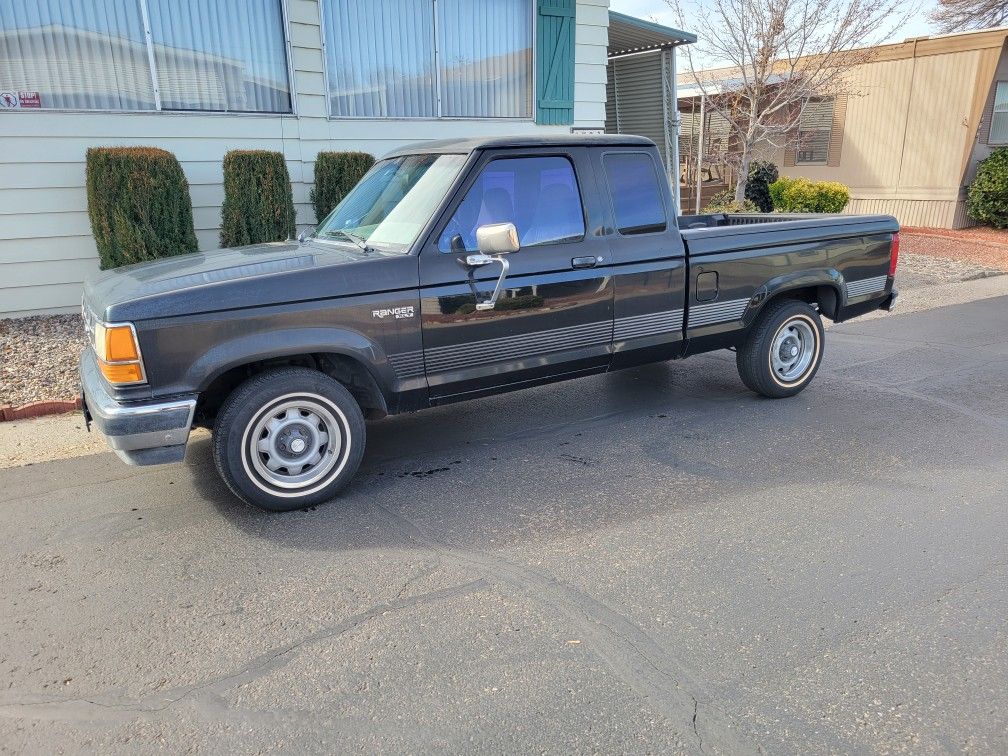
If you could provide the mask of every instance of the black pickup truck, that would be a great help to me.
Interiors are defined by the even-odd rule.
[[[740,378],[751,390],[768,397],[794,396],[812,380],[824,353],[823,315],[837,322],[894,304],[899,224],[890,216],[715,215],[678,217],[655,144],[644,138],[614,135],[503,138],[430,142],[400,149],[380,160],[315,231],[299,240],[181,256],[100,273],[86,282],[82,309],[92,346],[80,358],[85,411],[125,462],[142,465],[182,461],[192,426],[212,428],[214,462],[233,493],[247,501],[275,511],[304,507],[330,498],[354,476],[364,453],[366,419],[723,348],[735,349]]]

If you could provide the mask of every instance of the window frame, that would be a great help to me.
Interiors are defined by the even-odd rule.
[[[472,254],[477,250],[468,250],[461,252],[454,250],[441,250],[440,245],[441,237],[459,209],[479,180],[482,174],[495,162],[506,160],[537,159],[544,158],[561,158],[567,161],[571,169],[581,211],[583,230],[579,237],[529,245],[520,245],[519,251],[563,245],[583,243],[588,236],[589,220],[575,158],[567,152],[544,152],[538,153],[495,154],[485,161],[471,168],[462,167],[462,173],[476,171],[461,189],[461,193],[453,196],[448,208],[430,236],[430,240],[433,251],[440,255],[459,255]]]
[[[297,95],[288,10],[288,0],[272,0],[280,5],[288,87],[291,105],[289,111],[234,111],[224,110],[166,109],[162,107],[148,5],[148,0],[136,0],[140,9],[143,26],[154,104],[154,109],[144,109],[40,108],[23,109],[17,108],[1,111],[5,113],[18,113],[25,112],[34,114],[47,113],[111,114],[137,115],[167,114],[184,116],[267,117],[289,117],[298,115]]]
[[[803,131],[800,120],[797,129],[797,133],[798,145],[794,148],[795,160],[795,166],[803,165],[818,166],[828,166],[830,158],[830,149],[836,115],[837,100],[836,96],[823,96],[810,98],[810,101],[820,102],[827,101],[831,102],[830,124],[828,129],[806,129],[805,132],[826,132],[826,150],[823,160],[810,160],[801,158],[802,151],[801,146],[801,136]]]
[[[531,25],[530,29],[531,43],[530,76],[529,80],[531,105],[529,115],[518,117],[486,116],[482,117],[450,116],[441,115],[441,79],[439,67],[440,63],[440,39],[437,21],[437,0],[429,0],[434,14],[434,101],[436,116],[346,116],[333,114],[330,93],[329,71],[326,35],[326,0],[318,0],[319,16],[319,34],[321,43],[323,84],[327,121],[361,121],[365,122],[386,121],[436,122],[447,121],[467,122],[480,121],[510,123],[536,122],[538,103],[537,60],[538,62],[537,29],[538,21],[537,0],[530,0]]]
[[[670,223],[668,201],[662,183],[663,172],[659,168],[652,153],[646,150],[633,149],[629,150],[608,150],[602,153],[598,164],[605,181],[609,206],[612,218],[612,229],[619,237],[639,237],[667,233],[674,224]],[[606,158],[613,155],[643,155],[649,160],[655,177],[655,184],[663,213],[664,225],[661,229],[624,233],[619,227],[614,199],[615,193],[609,178],[609,174],[605,164]]]
[[[994,129],[994,119],[996,115],[1002,115],[1007,122],[1008,120],[1008,79],[996,80],[994,84],[993,99],[991,111],[991,120],[987,130],[987,138],[986,143],[991,146],[1001,146],[1008,145],[1008,124],[1006,124],[1005,130],[1006,134],[1004,140],[994,140],[992,136]],[[1005,88],[1004,110],[998,111],[998,92],[1003,85]]]

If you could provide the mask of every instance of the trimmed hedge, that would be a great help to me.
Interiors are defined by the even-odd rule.
[[[760,211],[756,204],[751,200],[747,198],[740,203],[735,201],[735,197],[734,190],[725,190],[712,196],[710,200],[703,209],[703,214],[738,213],[754,213]]]
[[[232,150],[225,155],[223,163],[224,197],[220,238],[222,248],[289,239],[295,237],[295,215],[290,178],[283,155],[279,152],[260,150]]]
[[[769,191],[769,185],[779,179],[779,172],[777,166],[772,162],[759,160],[751,162],[745,192],[745,199],[752,201],[761,212],[767,213],[773,211],[773,205]]]
[[[850,201],[849,188],[838,182],[813,182],[803,178],[782,177],[769,185],[769,193],[775,210],[780,212],[801,213],[840,213]]]
[[[310,200],[314,206],[317,221],[321,222],[359,181],[375,162],[374,156],[363,152],[330,152],[318,152],[314,167],[314,185],[310,193]]]
[[[101,270],[197,251],[198,245],[194,230],[192,208],[188,184],[178,160],[170,152],[152,147],[93,147],[86,151],[86,186],[89,218],[99,255]]]
[[[969,187],[967,198],[967,214],[976,221],[998,228],[1008,228],[1008,147],[1001,147],[996,149],[978,165],[976,177]]]

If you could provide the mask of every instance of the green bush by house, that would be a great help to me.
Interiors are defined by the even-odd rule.
[[[319,152],[316,158],[314,169],[314,185],[310,193],[310,199],[313,204],[317,221],[321,222],[358,182],[374,163],[375,159],[372,155],[362,152]]]
[[[1000,147],[979,164],[976,177],[969,187],[967,198],[967,214],[976,221],[999,228],[1008,228],[1008,147]]]
[[[836,182],[814,182],[804,178],[781,177],[769,185],[769,193],[775,210],[780,212],[801,213],[840,213],[849,202],[849,189],[843,184]]]
[[[231,247],[293,238],[295,234],[295,215],[290,178],[283,155],[279,152],[260,150],[231,150],[224,156],[223,167],[224,197],[220,238],[221,247]]]
[[[197,251],[198,247],[194,230],[192,208],[188,184],[178,160],[170,152],[150,147],[97,147],[86,150],[86,186],[89,218],[99,255],[101,270],[129,264]]]
[[[736,202],[734,198],[734,190],[726,190],[713,195],[703,210],[704,214],[738,213],[752,213],[759,212],[759,209],[753,201],[747,198],[740,202]]]
[[[778,168],[773,162],[757,160],[751,163],[745,191],[745,199],[752,201],[761,212],[767,213],[773,211],[773,205],[769,192],[769,185],[779,178]]]

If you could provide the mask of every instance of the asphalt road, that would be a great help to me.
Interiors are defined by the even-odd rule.
[[[744,391],[727,352],[442,408],[369,425],[369,450],[359,477],[340,499],[311,511],[271,516],[235,503],[216,478],[205,439],[192,446],[185,466],[129,469],[107,454],[0,471],[0,750],[282,751],[763,752],[1008,752],[1008,297],[836,326],[829,331],[825,363],[812,388],[793,400],[765,401]]]

